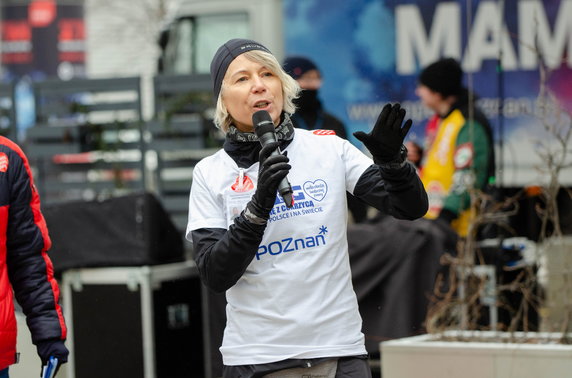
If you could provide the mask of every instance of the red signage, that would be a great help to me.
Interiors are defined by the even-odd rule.
[[[30,27],[26,21],[6,21],[2,23],[1,31],[2,33],[2,50],[1,61],[3,65],[12,64],[26,64],[32,62],[32,35]]]
[[[16,80],[21,77],[28,76],[35,80],[39,80],[50,77],[64,79],[70,79],[76,77],[85,77],[85,33],[83,7],[80,2],[74,5],[69,2],[60,5],[54,0],[32,0],[31,2],[17,5],[1,5],[2,9],[1,31],[2,47],[0,60],[3,67],[4,81]]]
[[[76,63],[85,63],[85,34],[84,21],[81,19],[61,19],[58,24],[59,33],[58,38],[58,44],[59,60]]]
[[[53,22],[56,17],[57,12],[55,1],[45,0],[39,1],[32,1],[29,6],[28,15],[29,24],[33,27],[37,28],[50,26],[49,25]]]

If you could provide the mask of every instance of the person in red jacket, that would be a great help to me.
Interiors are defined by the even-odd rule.
[[[58,358],[60,364],[67,362],[68,352],[65,343],[67,330],[62,309],[59,303],[60,294],[58,284],[54,276],[53,265],[47,253],[51,246],[51,242],[45,220],[40,209],[40,199],[34,184],[28,159],[18,145],[5,137],[0,136],[0,378],[8,378],[8,367],[17,362],[18,356],[16,351],[17,325],[15,315],[14,294],[26,317],[32,338],[44,366],[52,356]]]

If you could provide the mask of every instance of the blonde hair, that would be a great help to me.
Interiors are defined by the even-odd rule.
[[[294,113],[296,108],[293,102],[300,92],[300,88],[297,82],[283,70],[280,64],[275,57],[271,54],[261,50],[252,50],[244,53],[245,57],[264,66],[274,73],[280,80],[282,84],[283,98],[283,111],[290,114]],[[222,97],[226,85],[223,79],[222,87],[217,100],[214,118],[214,122],[216,126],[226,133],[233,121],[224,104]]]

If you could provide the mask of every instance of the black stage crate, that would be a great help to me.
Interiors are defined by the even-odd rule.
[[[67,370],[67,378],[180,378],[204,377],[204,361],[202,329],[201,286],[195,264],[190,261],[176,263],[148,266],[76,269],[64,271],[63,278],[64,307],[69,330],[68,343],[70,350],[70,362],[62,368]]]
[[[52,241],[52,247],[49,253],[57,274],[67,269],[93,267],[133,266],[171,263],[184,260],[183,236],[175,226],[157,198],[151,193],[143,192],[97,201],[76,201],[43,206],[43,212]]]

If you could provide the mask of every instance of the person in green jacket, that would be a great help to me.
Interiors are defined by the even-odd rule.
[[[474,98],[462,84],[463,72],[459,63],[453,58],[443,58],[429,65],[422,70],[419,76],[416,92],[424,105],[436,113],[427,124],[423,157],[419,169],[419,173],[429,196],[429,210],[426,217],[451,225],[461,236],[466,236],[471,219],[470,198],[470,189],[486,190],[488,184],[494,180],[494,147],[491,126],[482,111],[475,105]]]

